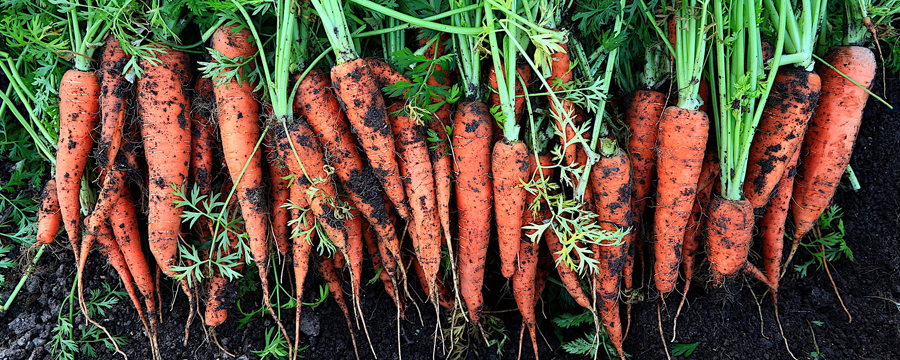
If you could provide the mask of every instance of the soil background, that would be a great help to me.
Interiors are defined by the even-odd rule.
[[[888,76],[888,92],[894,111],[870,98],[851,162],[863,188],[858,193],[841,188],[833,201],[842,207],[847,241],[855,256],[855,262],[844,260],[829,264],[834,281],[854,321],[850,323],[824,270],[813,271],[804,279],[791,270],[782,280],[779,296],[781,323],[793,354],[799,358],[812,358],[815,351],[824,359],[900,359],[900,306],[879,298],[900,299],[900,172],[897,147],[900,142],[900,86],[896,76]],[[674,345],[699,343],[690,359],[790,359],[775,320],[771,297],[756,281],[739,279],[718,290],[707,291],[700,277],[689,291],[688,300],[678,322],[677,335],[672,343],[672,319],[681,294],[673,293],[662,301],[657,295],[645,294],[645,301],[634,305],[624,350],[635,359],[666,359],[657,313],[658,304],[668,352]],[[53,359],[45,347],[50,338],[60,306],[70,290],[75,271],[71,250],[60,241],[49,247],[11,309],[0,315],[0,359]],[[421,302],[421,291],[415,307],[410,306],[398,326],[395,307],[379,282],[362,288],[362,306],[372,347],[378,359],[398,359],[398,343],[404,359],[445,358],[445,349],[433,338],[436,315],[432,305]],[[231,359],[213,341],[212,335],[196,318],[187,345],[182,345],[184,322],[189,311],[185,297],[169,279],[161,282],[163,323],[158,334],[163,359]],[[301,356],[307,359],[353,359],[354,354],[346,323],[331,297],[320,306],[303,308],[300,335]],[[486,281],[487,309],[505,324],[508,339],[500,356],[495,347],[487,348],[476,334],[463,334],[470,346],[459,354],[466,359],[516,359],[520,319],[506,282],[491,275]],[[264,348],[266,330],[275,326],[270,317],[257,315],[241,329],[237,320],[242,317],[236,304],[229,307],[229,320],[215,330],[222,347],[242,359],[258,358],[252,351]],[[560,347],[560,338],[572,340],[590,329],[559,330],[543,315],[565,311],[577,312],[557,284],[550,281],[537,311],[539,317],[541,358],[582,358],[566,354]],[[122,348],[132,359],[149,359],[148,342],[131,303],[126,298],[97,319],[111,331],[129,340]],[[86,289],[99,289],[103,282],[120,285],[117,274],[94,252],[89,259]],[[313,302],[322,279],[312,267],[304,301]],[[361,359],[374,358],[363,330],[354,331]],[[243,311],[258,308],[261,300],[258,290],[239,299]],[[0,291],[5,299],[22,274],[7,274],[8,285]],[[283,312],[290,335],[295,336],[293,310]],[[120,359],[113,352],[100,348],[99,358]],[[522,352],[522,359],[534,358],[527,339]],[[873,92],[883,94],[882,78],[879,72]],[[808,260],[810,256],[800,249],[794,263]],[[750,261],[759,261],[758,243]],[[418,292],[418,283],[411,279],[410,287]],[[488,273],[500,266],[488,263]],[[85,321],[77,315],[76,328]],[[368,269],[365,280],[375,275]],[[31,260],[20,256],[20,263]],[[345,293],[349,292],[345,274]]]

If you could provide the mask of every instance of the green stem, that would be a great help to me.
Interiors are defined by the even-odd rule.
[[[846,169],[846,174],[850,183],[850,188],[854,191],[858,191],[862,188],[858,180],[854,171],[850,165],[848,165]]]
[[[392,27],[355,34],[351,36],[355,38],[361,38],[382,35],[415,27],[409,23],[404,23]],[[422,19],[424,21],[434,21],[439,20],[459,14],[482,8],[482,4],[473,4],[461,8],[455,9]]]
[[[437,23],[416,18],[416,17],[393,10],[368,0],[348,0],[356,4],[385,15],[396,18],[417,27],[426,28],[442,32],[451,33],[455,33],[465,35],[480,35],[484,30],[483,28],[469,27],[462,27]],[[318,1],[313,0],[314,4]]]
[[[47,245],[41,245],[38,250],[31,262],[30,262],[23,275],[2,307],[0,307],[0,313],[7,311],[12,305],[15,299],[23,286],[33,272],[36,265],[38,261],[42,255]]]

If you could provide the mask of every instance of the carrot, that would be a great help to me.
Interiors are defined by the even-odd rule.
[[[191,181],[199,190],[199,195],[206,195],[210,194],[212,186],[214,145],[217,141],[213,124],[213,116],[212,111],[215,105],[212,80],[208,78],[198,78],[195,85],[192,101],[193,110],[191,134],[191,156],[190,177]]]
[[[315,227],[315,222],[312,211],[305,211],[305,218],[300,219],[303,214],[301,209],[309,209],[309,204],[305,194],[301,191],[300,186],[294,186],[289,187],[290,198],[296,207],[291,208],[291,216],[294,223],[294,229],[291,237],[292,241],[292,252],[293,268],[295,276],[295,289],[297,305],[297,309],[295,317],[295,329],[299,329],[300,315],[302,308],[302,302],[304,286],[309,268],[310,256],[313,249],[313,239],[316,234]],[[294,348],[298,350],[299,340],[299,336],[295,336],[294,343]]]
[[[128,295],[137,311],[139,318],[142,322],[148,335],[152,338],[153,334],[150,329],[134,285],[134,280],[128,267],[124,257],[112,234],[112,230],[108,222],[104,221],[99,227],[99,231],[95,234],[97,242],[101,246],[101,250],[107,257],[110,263],[116,271],[122,281]]]
[[[366,60],[356,59],[333,67],[331,71],[331,78],[338,95],[345,107],[347,116],[361,143],[379,181],[402,217],[409,219],[410,215],[402,182],[399,176],[398,167],[394,154],[395,148],[385,108],[384,100],[373,73]]]
[[[328,285],[331,293],[337,303],[345,318],[348,329],[349,330],[354,351],[358,360],[359,356],[350,315],[341,287],[340,281],[332,259],[321,255],[319,269],[324,279]]]
[[[634,182],[634,222],[637,229],[647,202],[656,170],[658,126],[660,118],[665,107],[666,95],[658,91],[638,90],[633,94],[625,111],[625,121],[630,130],[628,150],[632,162]]]
[[[99,98],[101,90],[100,81],[95,73],[75,70],[68,70],[63,76],[59,90],[60,98],[60,127],[55,178],[62,220],[77,259],[79,257],[80,193],[81,181],[93,141],[90,133],[98,125],[100,109]]]
[[[130,56],[125,53],[116,37],[111,33],[107,36],[101,58],[101,69],[103,76],[101,84],[100,102],[102,119],[100,137],[96,157],[100,168],[105,170],[112,166],[121,145],[122,136],[130,84],[126,81],[122,75],[126,63],[130,60]]]
[[[190,102],[185,93],[184,83],[188,77],[186,67],[185,54],[172,48],[159,45],[153,49],[159,63],[142,60],[139,64],[145,73],[137,82],[137,101],[142,120],[142,133],[146,158],[148,165],[148,238],[150,249],[162,271],[169,276],[176,275],[172,269],[175,264],[178,238],[180,234],[182,209],[176,206],[174,202],[177,198],[173,193],[171,185],[183,186],[187,179],[191,157],[191,131],[188,119],[191,107]],[[181,284],[193,307],[193,297],[186,280],[182,279]],[[194,318],[191,310],[185,329],[185,343],[188,337],[190,324]]]
[[[204,317],[206,326],[215,327],[224,323],[228,315],[228,308],[233,301],[233,297],[228,297],[227,291],[234,291],[229,285],[229,281],[225,279],[221,272],[215,271],[209,283],[209,295]],[[235,233],[223,227],[211,229],[217,231],[217,237],[225,231],[230,245],[224,249],[216,249],[210,248],[210,257],[215,258],[221,258],[230,255],[236,250],[239,240]],[[243,271],[245,258],[241,257],[236,265],[233,269],[239,273]],[[222,192],[230,191],[233,185],[227,178],[222,184]],[[233,230],[238,233],[244,233],[244,228],[242,224],[236,224]],[[237,207],[236,199],[232,199],[226,206],[233,209]]]
[[[816,73],[797,67],[780,67],[770,94],[749,151],[746,179],[743,188],[743,193],[755,210],[764,207],[783,175],[790,159],[797,152],[805,134],[809,120],[815,111],[821,88],[821,80]]]
[[[777,295],[780,276],[783,252],[785,229],[795,177],[797,173],[797,165],[801,151],[795,151],[782,176],[772,198],[766,207],[766,211],[760,220],[759,227],[761,234],[763,254],[763,270],[772,286],[773,298]]]
[[[727,200],[717,195],[711,200],[708,210],[709,217],[707,221],[707,252],[711,273],[710,286],[715,288],[723,285],[726,279],[735,275],[741,271],[746,271],[772,288],[764,274],[755,266],[749,263],[747,259],[752,238],[752,229],[754,221],[753,209],[746,199],[737,201]]]
[[[681,259],[681,247],[687,222],[696,192],[708,135],[709,121],[705,113],[694,110],[688,110],[673,106],[666,108],[659,125],[658,152],[658,185],[655,216],[655,226],[656,241],[653,245],[656,258],[654,266],[654,275],[657,290],[663,293],[670,293],[674,288],[677,277],[678,266]]]
[[[493,191],[495,202],[495,212],[501,261],[501,272],[504,277],[510,278],[516,271],[515,262],[518,251],[525,205],[525,190],[521,185],[525,182],[529,165],[527,148],[523,142],[510,142],[505,139],[494,144],[491,165],[493,180]]]
[[[402,300],[391,278],[385,269],[384,261],[376,244],[376,233],[372,226],[362,218],[363,223],[362,225],[364,230],[363,237],[366,243],[366,247],[374,270],[378,273],[379,278],[384,285],[385,290],[393,300],[399,311],[402,317],[403,311],[403,305]]]
[[[141,247],[141,241],[136,209],[128,186],[123,186],[123,192],[109,214],[109,219],[115,238],[116,243],[122,254],[129,270],[144,299],[152,332],[154,338],[157,330],[157,319],[159,315],[155,299],[155,288],[151,271]]]
[[[62,220],[61,216],[56,187],[56,182],[54,178],[50,178],[46,183],[41,193],[40,202],[38,209],[38,225],[37,229],[36,242],[29,250],[36,248],[38,246],[52,243],[60,229]]]
[[[480,325],[480,320],[483,304],[482,288],[484,275],[485,258],[491,232],[491,210],[493,206],[491,170],[491,149],[492,133],[489,110],[483,102],[464,102],[458,107],[454,120],[452,144],[454,151],[454,172],[457,180],[456,185],[459,236],[459,272],[460,292],[466,304],[470,322]]]
[[[283,205],[287,203],[290,196],[290,191],[288,187],[290,172],[277,158],[277,151],[271,144],[270,140],[266,139],[267,154],[266,158],[269,170],[269,174],[271,185],[272,209],[272,229],[278,250],[282,255],[286,255],[291,246],[289,241],[290,235],[290,231],[288,225],[290,218],[290,210]]]
[[[425,271],[426,279],[429,285],[431,294],[435,294],[435,289],[440,262],[441,240],[440,226],[438,221],[433,172],[423,134],[424,130],[422,126],[416,124],[406,115],[398,114],[402,109],[402,104],[398,103],[391,106],[388,110],[397,151],[400,158],[399,169],[406,185],[407,197],[410,201],[410,207],[412,211],[413,225],[418,236],[413,237],[414,246],[417,258]]]
[[[532,342],[535,358],[539,357],[536,336],[535,298],[539,295],[535,291],[539,249],[539,244],[530,238],[537,230],[530,229],[520,238],[518,246],[518,261],[512,277],[512,285],[514,297],[518,308],[522,316],[523,327],[527,328]],[[522,217],[522,225],[542,223],[551,216],[545,204],[540,204],[536,212],[530,209],[523,212]],[[537,171],[542,170],[535,163],[533,156],[527,156],[529,161],[529,168],[527,172],[532,178],[538,176]],[[527,192],[526,201],[529,205],[535,200],[535,195]],[[551,228],[544,232],[554,232]],[[519,347],[521,350],[521,338]]]
[[[399,261],[400,253],[400,242],[396,235],[395,227],[388,217],[378,181],[370,166],[366,166],[363,158],[359,153],[346,116],[340,108],[329,78],[321,71],[312,69],[301,81],[295,98],[294,105],[300,115],[305,116],[320,142],[347,194],[368,222],[378,234],[382,258],[393,260],[384,262],[386,271],[392,278],[396,278],[396,265]]]
[[[719,163],[717,157],[714,153],[707,153],[704,158],[701,172],[697,187],[697,195],[694,201],[693,206],[687,225],[682,245],[683,255],[682,267],[684,272],[685,282],[680,302],[673,321],[673,335],[677,324],[677,319],[684,303],[691,284],[695,268],[696,261],[701,243],[700,235],[705,216],[704,211],[708,206],[712,195],[712,191],[720,173]]]
[[[605,140],[600,147],[610,146],[614,148],[611,155],[602,154],[595,166],[591,168],[591,172],[595,210],[598,215],[598,222],[603,230],[612,231],[628,230],[632,225],[633,218],[631,201],[632,197],[632,181],[630,161],[626,153],[614,144],[604,146]],[[619,311],[618,300],[620,277],[625,261],[627,251],[634,237],[631,231],[623,237],[619,243],[607,240],[600,244],[600,253],[593,256],[599,261],[599,268],[596,275],[598,297],[601,302],[600,315],[612,342],[621,357],[624,358],[622,347],[623,336]]]
[[[443,283],[443,277],[439,272],[437,275],[437,281],[433,288],[437,291],[436,296],[438,304],[448,309],[453,309],[455,305],[453,296],[448,288]],[[431,299],[431,293],[430,285],[427,281],[428,277],[417,258],[413,257],[411,260],[411,264],[420,282],[421,287],[425,293],[426,298]],[[414,230],[410,226],[410,233],[411,237],[415,238]]]
[[[214,87],[217,106],[223,153],[232,181],[236,186],[236,194],[249,238],[250,251],[259,271],[264,302],[269,311],[285,334],[283,327],[270,304],[267,274],[268,252],[267,239],[267,205],[263,180],[261,155],[255,146],[260,137],[259,118],[259,106],[253,93],[256,84],[250,81],[234,79],[230,79],[225,83]],[[221,26],[213,33],[211,47],[229,58],[254,56],[257,52],[250,30],[244,27],[237,31],[238,25]],[[243,76],[243,69],[238,69],[238,76]]]
[[[860,124],[864,107],[868,98],[868,93],[841,75],[843,73],[865,87],[870,87],[876,71],[876,65],[873,53],[867,48],[856,46],[841,46],[830,49],[823,61],[832,65],[835,69],[823,66],[820,61],[817,69],[822,81],[821,94],[818,107],[810,123],[801,150],[800,167],[794,184],[792,213],[795,224],[794,242],[789,256],[785,264],[789,264],[803,236],[813,227],[832,197],[849,162]]]
[[[577,148],[576,144],[570,144],[576,133],[576,129],[570,124],[563,129],[563,120],[569,117],[573,124],[580,122],[576,118],[575,104],[571,101],[560,98],[561,105],[561,109],[557,107],[556,103],[550,99],[550,108],[552,116],[556,121],[556,128],[560,133],[560,143],[563,147],[563,153],[566,165],[571,165],[576,159],[576,152]],[[566,44],[560,44],[563,50],[551,53],[550,57],[552,61],[551,72],[548,82],[551,86],[551,91],[556,92],[563,90],[566,84],[572,81],[573,76],[568,49]],[[517,98],[517,106],[516,111],[518,115],[519,110],[518,106],[519,102]]]
[[[348,235],[346,259],[351,273],[352,289],[355,301],[359,302],[361,298],[360,294],[361,288],[362,265],[363,259],[363,232],[362,219],[361,215],[357,209],[351,207],[348,217],[344,220]],[[353,205],[345,196],[340,198],[351,206]]]

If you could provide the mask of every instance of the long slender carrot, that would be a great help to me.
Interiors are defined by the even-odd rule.
[[[63,222],[75,255],[79,256],[80,195],[81,181],[93,141],[91,131],[98,125],[100,109],[99,98],[101,91],[100,80],[95,72],[86,72],[75,70],[69,70],[63,76],[60,86],[60,127],[55,178],[56,182],[58,199]]]
[[[311,258],[311,254],[313,247],[313,239],[316,234],[314,230],[315,222],[312,211],[305,211],[305,217],[301,219],[303,215],[302,209],[309,209],[309,205],[305,192],[304,194],[299,186],[291,186],[289,189],[291,201],[297,206],[291,208],[291,216],[294,223],[294,229],[292,235],[292,253],[293,267],[295,278],[295,290],[297,305],[297,311],[295,317],[295,329],[299,329],[300,315],[302,308],[302,301],[304,290],[304,286],[309,269]],[[294,341],[294,348],[298,350],[299,340],[299,336],[295,336]]]
[[[797,67],[780,67],[755,134],[749,153],[746,178],[743,188],[744,195],[755,209],[764,207],[785,171],[789,161],[799,148],[806,132],[808,123],[816,108],[820,94],[821,80],[816,73]]]
[[[388,217],[378,181],[371,167],[365,165],[364,160],[357,150],[356,141],[350,130],[350,125],[334,94],[330,79],[322,71],[312,70],[302,79],[297,91],[294,104],[299,114],[305,116],[320,142],[345,190],[365,218],[373,227],[380,239],[379,246],[382,258],[394,260],[384,262],[385,269],[390,276],[396,279],[396,266],[399,262],[400,252],[400,245],[394,225]]]
[[[632,206],[632,170],[630,161],[625,151],[612,144],[615,148],[611,155],[602,155],[591,171],[595,209],[600,227],[608,231],[626,230],[631,228],[633,219]],[[623,337],[618,301],[620,278],[625,263],[627,251],[634,237],[633,232],[628,232],[618,244],[608,240],[600,244],[600,253],[594,256],[599,262],[599,268],[596,276],[598,297],[601,302],[600,314],[610,338],[620,357],[624,358],[622,347]]]
[[[681,257],[681,247],[687,222],[696,192],[708,135],[709,121],[705,113],[674,107],[667,107],[659,124],[658,153],[658,185],[655,218],[655,226],[656,241],[653,245],[656,260],[654,266],[654,275],[657,290],[663,293],[669,293],[674,289]]]
[[[283,255],[286,255],[291,246],[289,239],[290,230],[288,224],[291,217],[289,209],[284,206],[290,197],[290,191],[288,187],[290,172],[277,157],[277,150],[272,147],[271,142],[267,139],[266,143],[267,151],[266,161],[269,169],[269,175],[271,187],[272,207],[272,219],[271,217],[272,230],[278,251]]]
[[[228,279],[225,278],[220,271],[216,270],[209,282],[209,297],[207,301],[204,317],[206,326],[215,327],[225,322],[228,316],[228,309],[232,301],[228,296],[227,292],[231,290]],[[235,233],[243,233],[244,229],[242,224],[236,224],[234,229],[226,229],[223,227],[212,227],[211,231],[219,231],[215,234],[217,239],[222,232],[226,232],[226,236],[229,242],[228,246],[223,249],[215,248],[217,249],[210,248],[210,257],[215,261],[220,258],[230,255],[236,250],[239,240]],[[233,270],[239,273],[243,271],[245,258],[241,257]],[[222,184],[222,192],[230,191],[232,187],[231,182],[226,179]],[[236,211],[237,206],[236,199],[232,199],[226,207]]]
[[[348,329],[349,330],[354,351],[358,360],[359,357],[353,327],[348,307],[344,297],[339,278],[332,259],[327,257],[321,256],[319,269],[323,277],[328,285],[330,290],[345,318]]]
[[[155,299],[155,289],[151,272],[142,249],[136,209],[129,188],[125,185],[121,195],[109,214],[110,225],[115,236],[115,240],[121,252],[133,278],[144,299],[152,332],[151,336],[155,336],[157,329],[157,320],[159,315]]]
[[[437,303],[441,306],[448,309],[454,309],[455,303],[452,293],[443,283],[443,276],[438,272],[436,284],[433,286],[436,292]],[[411,265],[416,273],[416,275],[425,294],[426,298],[432,299],[432,294],[430,286],[427,281],[428,277],[417,258],[411,258]],[[410,227],[410,236],[413,238],[417,237],[412,227]]]
[[[470,322],[480,325],[483,303],[482,287],[484,278],[485,259],[491,231],[491,216],[493,204],[493,189],[491,175],[491,148],[492,134],[490,114],[486,104],[478,102],[465,102],[459,105],[454,120],[452,144],[454,152],[454,167],[456,184],[459,236],[459,270],[460,292],[466,304]]]
[[[111,33],[107,36],[101,58],[101,70],[103,75],[100,98],[102,121],[100,136],[96,158],[101,169],[108,169],[113,163],[121,145],[122,131],[124,124],[130,83],[125,80],[122,73],[126,64],[132,58],[125,53],[116,37]]]
[[[512,276],[512,284],[515,301],[522,316],[523,328],[527,328],[532,341],[535,357],[538,358],[538,350],[536,334],[535,298],[540,294],[536,293],[536,281],[540,244],[530,238],[537,230],[529,229],[520,239],[518,258],[516,265],[516,270]],[[533,156],[527,155],[529,167],[526,172],[532,181],[549,178],[553,171],[549,156],[539,156],[540,167]],[[536,209],[529,208],[523,212],[522,225],[541,224],[551,216],[546,203],[542,201]],[[536,195],[526,191],[525,203],[531,208],[536,199]],[[548,229],[544,233],[552,233],[553,229]],[[544,169],[543,165],[551,165]],[[521,338],[519,347],[521,350]]]
[[[496,219],[501,262],[501,272],[504,277],[510,278],[516,271],[515,260],[518,253],[523,217],[525,209],[525,189],[521,186],[527,179],[527,172],[529,165],[527,148],[523,142],[510,142],[505,139],[495,143],[493,148],[491,169],[493,178],[493,189],[494,199],[496,203],[494,207]]]
[[[402,105],[398,103],[391,106],[388,110],[390,114],[391,126],[395,139],[396,148],[400,157],[399,166],[400,173],[406,184],[407,197],[410,201],[413,222],[417,236],[413,237],[415,251],[417,259],[425,271],[431,294],[436,294],[437,274],[439,270],[441,245],[441,235],[435,194],[434,177],[425,140],[423,127],[414,123],[409,117],[403,114],[398,114],[402,109]]]
[[[37,229],[36,242],[29,250],[33,249],[41,245],[49,244],[53,242],[62,224],[62,219],[57,195],[56,182],[54,178],[50,178],[46,183],[41,193],[38,211],[38,224]]]
[[[345,222],[348,235],[347,240],[347,249],[346,258],[351,275],[352,289],[355,301],[359,302],[361,298],[360,293],[362,284],[361,280],[362,272],[364,233],[362,225],[362,217],[358,210],[352,207],[354,204],[348,199],[342,196],[341,200],[348,203],[351,207]]]
[[[213,120],[213,111],[215,103],[212,80],[208,78],[198,78],[195,84],[192,104],[191,153],[190,180],[198,189],[200,195],[209,195],[212,188],[213,164],[214,149],[217,142]]]
[[[99,230],[95,235],[97,242],[100,246],[101,250],[107,257],[111,265],[117,272],[138,314],[139,318],[142,322],[148,335],[152,337],[153,335],[148,324],[143,308],[137,294],[134,284],[134,280],[128,267],[125,259],[117,243],[113,238],[112,230],[108,222],[105,221],[100,225]],[[155,348],[155,346],[151,344],[151,347]]]
[[[863,111],[868,98],[868,93],[843,76],[841,73],[849,77],[864,87],[870,87],[876,71],[874,55],[868,48],[856,46],[839,46],[831,49],[823,60],[835,68],[827,67],[820,62],[817,69],[822,81],[822,87],[819,105],[811,121],[801,149],[800,168],[794,185],[792,213],[796,228],[792,248],[785,265],[789,264],[803,236],[811,229],[830,201],[849,162],[860,125]]]
[[[383,97],[368,63],[363,59],[356,59],[333,67],[331,71],[331,78],[338,96],[346,108],[346,114],[361,143],[379,181],[402,217],[409,218],[410,214],[407,203],[402,181],[399,176],[398,167],[394,154],[395,148],[388,120]]]
[[[761,218],[758,226],[761,233],[763,256],[763,269],[772,287],[773,297],[776,297],[780,278],[786,222],[790,207],[791,197],[799,159],[800,151],[795,151],[784,172],[776,190],[769,203],[766,207],[766,211]]]

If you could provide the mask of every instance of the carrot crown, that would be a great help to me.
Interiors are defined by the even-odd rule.
[[[804,0],[798,19],[793,8],[789,4],[785,6],[786,18],[786,26],[775,29],[779,33],[786,32],[784,44],[784,55],[779,65],[787,65],[792,64],[812,70],[814,63],[812,57],[820,24],[825,14],[827,0]],[[776,6],[774,0],[765,0],[765,8],[773,24],[779,23],[780,13]],[[779,7],[789,0],[778,0]],[[755,48],[750,50],[757,51]]]
[[[742,189],[747,170],[750,146],[755,132],[777,72],[777,66],[781,60],[786,35],[784,31],[779,33],[774,58],[771,64],[776,67],[770,70],[767,78],[762,66],[761,41],[759,32],[756,2],[750,1],[726,4],[724,0],[713,0],[713,13],[715,24],[715,55],[710,60],[714,69],[715,81],[711,83],[711,93],[718,94],[710,108],[715,122],[719,157],[721,164],[722,197],[728,200],[740,200],[743,196]],[[783,30],[786,20],[786,1],[782,1],[778,25]],[[747,56],[746,49],[750,49],[751,55]]]
[[[708,24],[708,10],[709,0],[700,1],[696,0],[683,1],[681,6],[676,10],[676,42],[678,46],[674,50],[674,55],[676,67],[675,74],[678,87],[678,107],[690,110],[697,110],[703,104],[698,94],[700,79],[705,58]]]
[[[509,141],[517,141],[520,129],[516,121],[515,106],[515,87],[517,79],[516,69],[517,53],[514,41],[517,41],[518,29],[513,23],[510,27],[505,25],[510,23],[510,19],[502,19],[503,23],[495,18],[492,3],[499,7],[504,7],[489,0],[484,3],[485,9],[485,19],[488,25],[488,34],[490,49],[498,86],[498,93],[500,101],[500,109],[491,109],[502,129],[504,138]],[[498,36],[495,27],[497,24],[508,36]],[[508,5],[510,9],[516,9],[518,5],[518,0],[512,0]]]
[[[480,49],[483,47],[482,42],[484,38],[457,33],[451,33],[453,36],[455,49],[458,55],[458,64],[466,98],[469,101],[474,101],[481,98],[481,85],[480,81],[481,69]],[[484,16],[483,7],[472,0],[451,0],[451,11],[462,9],[468,7],[475,6],[474,10],[453,15],[451,19],[452,23],[456,26],[464,27],[483,24]]]
[[[109,14],[102,8],[92,0],[87,0],[84,4],[79,0],[73,0],[66,6],[61,6],[58,11],[66,13],[66,23],[69,33],[71,47],[71,53],[75,66],[75,70],[86,71],[90,70],[94,52],[98,47],[93,45],[102,41],[110,27]]]

